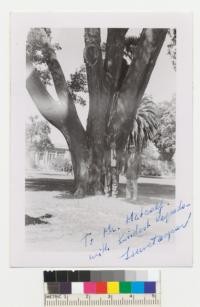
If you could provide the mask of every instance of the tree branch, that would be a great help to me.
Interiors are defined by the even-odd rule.
[[[113,83],[112,82],[113,91],[116,89],[118,82],[120,74],[123,55],[124,45],[125,39],[125,35],[128,30],[128,28],[118,28],[120,29],[114,28],[108,28],[107,40],[106,45],[106,54],[104,66],[105,71],[111,75]]]
[[[31,97],[42,115],[50,122],[54,125],[59,128],[57,122],[57,118],[59,114],[59,111],[62,115],[65,115],[61,113],[59,109],[59,106],[46,89],[41,80],[40,79],[39,75],[31,63],[29,58],[27,55],[27,72],[26,87]]]
[[[109,132],[110,136],[114,136],[118,148],[122,148],[126,145],[127,138],[133,126],[133,122],[137,111],[138,106],[142,97],[143,96],[160,51],[166,37],[167,29],[144,29],[141,35],[136,51],[135,55],[126,76],[121,88],[118,98],[116,111],[112,114],[109,127]]]
[[[27,71],[29,71],[29,76],[27,79],[27,88],[30,92],[30,93],[41,113],[49,120],[59,129],[63,124],[64,121],[69,120],[69,116],[75,118],[78,124],[81,128],[81,130],[84,130],[80,121],[77,114],[72,97],[68,89],[64,74],[60,65],[53,47],[52,46],[49,38],[46,34],[45,30],[41,29],[43,36],[43,42],[44,46],[43,51],[43,55],[53,79],[55,89],[59,98],[59,102],[55,102],[48,92],[45,87],[42,83],[33,66],[28,55],[27,56]]]
[[[168,29],[143,29],[138,45],[136,49],[135,55],[128,71],[126,77],[122,86],[121,93],[129,92],[135,93],[135,89],[138,88],[137,93],[143,96],[142,91],[144,92],[149,81],[152,72],[156,62],[158,56],[165,39]],[[128,86],[131,84],[133,86]]]
[[[70,97],[68,96],[71,96],[69,90],[68,91],[66,80],[63,72],[59,62],[58,62],[56,54],[50,44],[48,44],[47,47],[46,62],[53,79],[54,84],[56,92],[60,100],[62,100],[66,101],[67,100],[65,99],[70,100]]]
[[[26,86],[29,93],[42,115],[55,126],[60,130],[62,130],[63,126],[71,128],[71,124],[72,118],[80,133],[80,134],[85,136],[85,132],[83,127],[80,121],[74,104],[70,95],[65,96],[61,96],[62,100],[58,101],[54,100],[45,87],[40,79],[39,75],[35,69],[30,61],[29,57],[27,55],[27,75]],[[59,87],[62,82],[61,80]],[[59,89],[62,91],[62,88]],[[62,99],[65,97],[65,100]]]
[[[60,98],[61,98],[58,102],[54,100],[48,92],[45,87],[41,81],[37,72],[34,68],[27,55],[27,72],[28,74],[26,84],[27,89],[31,97],[35,103],[37,107],[43,116],[52,124],[61,131],[65,138],[68,144],[72,157],[73,167],[76,180],[79,185],[77,186],[78,192],[85,190],[86,188],[88,172],[88,151],[87,136],[85,131],[81,123],[75,108],[74,104],[70,95],[65,96],[61,92]],[[60,83],[56,83],[59,94],[62,90],[62,79]]]

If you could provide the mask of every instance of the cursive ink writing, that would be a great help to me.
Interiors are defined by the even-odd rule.
[[[126,216],[126,222],[127,224],[133,222],[138,221],[146,216],[147,216],[156,212],[160,213],[164,207],[163,201],[160,201],[159,203],[149,208],[143,209],[145,208],[140,208],[142,209],[138,212],[135,212],[133,211]]]
[[[92,233],[90,232],[91,233],[87,233],[82,237],[84,238],[80,238],[82,239],[80,240],[84,242],[84,246],[86,247],[93,244],[94,242],[94,238],[92,237]]]
[[[157,234],[149,239],[148,243],[141,247],[135,248],[135,249],[128,246],[128,247],[125,252],[119,257],[122,258],[124,260],[128,260],[142,253],[148,249],[151,248],[156,245],[159,244],[165,240],[169,241],[171,238],[171,236],[182,229],[186,228],[188,225],[189,221],[191,217],[191,212],[190,212],[187,218],[186,222],[179,225],[177,225],[167,232],[162,235],[157,235]]]
[[[146,232],[147,229],[151,227],[149,220],[147,219],[144,225],[141,226],[141,225],[136,224],[136,225],[133,229],[129,230],[128,231],[123,233],[119,238],[118,243],[121,244],[139,235],[141,235],[145,232]]]
[[[104,256],[102,255],[105,254],[105,253],[110,251],[110,248],[109,248],[107,243],[103,243],[101,248],[97,249],[99,250],[93,254],[90,254],[89,257],[90,260],[94,260],[98,257]]]
[[[156,222],[163,222],[168,223],[169,220],[171,216],[172,216],[187,208],[191,206],[191,204],[186,204],[181,201],[177,207],[173,209],[168,212],[164,212],[163,214],[163,210],[160,210],[157,217],[156,218]]]
[[[106,235],[107,235],[111,234],[115,232],[118,232],[120,229],[120,227],[116,227],[111,225],[110,223],[108,226],[103,228],[103,236],[105,239]]]

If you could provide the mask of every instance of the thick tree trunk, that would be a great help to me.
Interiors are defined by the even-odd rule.
[[[81,137],[81,134],[79,134],[80,130],[77,129],[76,122],[73,117],[72,118],[68,119],[60,130],[63,134],[65,138],[72,156],[72,162],[74,174],[75,184],[75,196],[80,197],[84,196],[87,192],[89,179],[89,166],[90,168],[89,152],[87,144],[87,141],[85,137]]]
[[[108,101],[108,96],[105,88],[103,63],[102,59],[101,46],[100,29],[93,28],[91,29],[85,29],[85,48],[84,57],[86,65],[87,76],[89,95],[89,111],[87,125],[87,132],[90,150],[91,163],[90,168],[90,184],[95,194],[103,194],[102,175],[102,167],[104,155],[105,145],[106,113],[107,115]]]
[[[91,159],[90,172],[91,186],[93,187],[95,195],[103,192],[103,181],[102,177],[104,176],[103,164],[105,155],[105,152],[109,150],[107,139],[107,125],[110,115],[110,110],[112,106],[114,93],[115,93],[120,73],[123,53],[125,35],[128,29],[108,29],[108,35],[106,45],[106,57],[104,63],[102,59],[101,44],[100,29],[96,28],[85,29],[85,49],[84,56],[86,65],[89,96],[89,110],[87,126],[87,133],[91,150]]]
[[[67,88],[65,78],[55,53],[50,44],[47,43],[47,47],[46,62],[51,73],[59,101],[55,101],[42,83],[37,73],[27,57],[27,71],[28,73],[26,85],[29,93],[42,115],[51,123],[63,133],[71,153],[76,186],[76,190],[75,195],[79,197],[84,196],[92,186],[92,188],[95,194],[104,192],[102,183],[104,155],[107,150],[110,150],[110,143],[113,139],[117,145],[118,157],[122,154],[129,134],[132,129],[136,112],[141,99],[144,93],[166,35],[167,30],[159,29],[144,29],[137,47],[135,56],[121,87],[117,89],[121,69],[123,54],[125,35],[128,29],[108,29],[108,34],[106,46],[106,56],[104,62],[102,58],[100,33],[100,29],[96,28],[85,29],[85,48],[84,57],[86,65],[89,94],[89,110],[87,126],[87,130],[85,131],[79,119],[70,93]]]

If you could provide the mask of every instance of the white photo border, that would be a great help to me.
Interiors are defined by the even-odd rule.
[[[111,13],[96,13],[92,12],[88,13],[51,12],[47,13],[30,13],[11,13],[11,83],[11,142],[10,146],[11,152],[11,211],[10,215],[11,253],[11,266],[18,267],[105,267],[121,267],[123,263],[110,257],[107,261],[98,262],[93,265],[81,253],[76,254],[71,252],[28,252],[25,248],[25,230],[24,221],[25,199],[25,140],[24,136],[25,126],[25,115],[24,106],[27,96],[25,85],[26,76],[25,55],[26,37],[30,28],[37,27],[72,28],[99,27],[103,28],[112,27],[147,28],[177,28],[177,60],[176,83],[176,200],[192,203],[193,179],[193,132],[192,109],[192,99],[193,61],[192,57],[193,49],[192,13],[155,13],[151,12]],[[165,250],[158,258],[155,248],[150,258],[148,254],[138,258],[134,263],[135,267],[192,266],[192,222],[189,227],[181,233],[177,234],[176,244],[172,245],[171,250]],[[131,267],[131,263],[126,262],[123,266]]]

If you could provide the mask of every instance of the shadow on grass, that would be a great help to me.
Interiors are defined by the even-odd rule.
[[[61,193],[53,197],[60,199],[74,198],[73,194],[74,190],[74,181],[70,179],[46,178],[30,178],[26,180],[26,191],[57,191]],[[139,183],[138,186],[138,197],[137,204],[148,204],[150,199],[152,203],[153,202],[157,202],[159,200],[171,199],[175,199],[175,186],[169,185],[165,185],[153,183]],[[125,199],[125,184],[120,183],[119,188],[119,198]]]
[[[175,197],[175,186],[171,185],[164,185],[153,183],[139,183],[138,186],[138,195],[140,195],[146,197],[154,197],[165,198],[174,199]],[[125,184],[120,184],[120,195],[121,197],[125,197]]]
[[[128,203],[140,205],[144,205],[155,204],[161,201],[162,200],[166,202],[169,200],[174,200],[175,198],[175,186],[169,185],[164,185],[152,183],[142,183],[138,184],[138,197],[136,201],[131,200],[127,200],[125,197],[125,184],[120,184],[120,189],[119,198],[121,198]]]
[[[74,187],[74,181],[72,180],[67,179],[47,178],[29,178],[25,180],[25,187],[27,191],[68,191],[69,193],[73,193]]]

